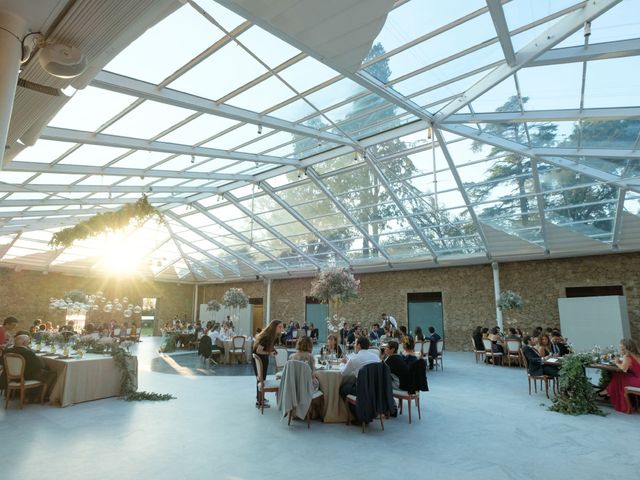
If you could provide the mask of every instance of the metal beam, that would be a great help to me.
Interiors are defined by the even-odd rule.
[[[577,149],[569,148],[541,147],[536,148],[531,148],[530,150],[533,155],[542,156],[551,156],[572,157],[585,158],[583,157],[604,158],[633,159],[640,159],[640,151],[635,150],[584,148]]]
[[[45,204],[49,206],[85,205],[90,206],[115,205],[120,205],[133,202],[131,198],[116,197],[111,199],[103,198],[105,199],[86,198],[72,199],[50,198],[38,200],[1,200],[2,207],[24,207],[41,206]],[[154,197],[152,196],[147,198],[150,204],[168,204],[166,203],[183,204],[192,203],[192,200],[187,198],[165,197]]]
[[[536,193],[536,199],[541,225],[541,231],[544,243],[545,252],[550,253],[548,233],[545,210],[545,202],[539,177],[539,173],[536,159],[531,159],[532,176],[534,185],[534,189]]]
[[[623,227],[623,218],[624,206],[627,190],[621,187],[618,192],[618,196],[616,204],[616,214],[613,226],[612,249],[618,249]]]
[[[22,235],[22,231],[18,231],[16,235],[9,244],[6,248],[2,254],[0,254],[0,261],[3,258],[18,240],[21,236]]]
[[[192,205],[192,207],[201,213],[244,242],[249,246],[254,248],[261,253],[280,265],[284,270],[289,271],[288,267],[276,257],[257,243],[255,243],[249,238],[226,223],[213,214],[195,201]]]
[[[0,192],[26,192],[47,193],[51,194],[58,193],[82,192],[93,193],[105,192],[116,193],[167,193],[171,194],[180,193],[200,193],[217,194],[221,192],[220,188],[214,187],[203,187],[193,186],[189,187],[171,186],[121,186],[115,185],[111,186],[95,185],[54,185],[50,184],[26,185],[20,185],[8,184],[0,182]]]
[[[515,53],[513,47],[509,30],[502,5],[501,0],[486,0],[487,6],[505,58],[508,65],[510,66],[514,66],[516,62]]]
[[[218,104],[211,100],[127,77],[109,72],[100,71],[91,83],[92,86],[145,99],[222,117],[284,131],[297,135],[319,139],[334,143],[355,146],[353,141],[344,136],[325,132],[267,115],[262,115],[252,111],[224,104]]]
[[[48,164],[25,162],[12,162],[3,170],[12,171],[42,173],[76,174],[85,175],[109,175],[127,177],[139,177],[174,178],[195,179],[232,181],[241,180],[249,181],[253,178],[251,175],[235,174],[227,174],[180,171],[110,167],[99,167],[83,165],[52,164]]]
[[[622,40],[616,41],[577,46],[552,49],[546,52],[526,66],[528,67],[535,67],[549,65],[590,61],[636,56],[640,55],[640,38]]]
[[[376,160],[372,158],[369,153],[365,151],[364,156],[365,161],[371,170],[385,188],[397,207],[402,213],[414,232],[422,241],[431,254],[433,258],[434,263],[437,263],[437,254],[431,245],[427,237],[411,216],[410,212],[406,209],[401,200],[391,186],[377,164]]]
[[[98,213],[103,213],[116,210],[93,208],[89,208],[87,209],[51,210],[27,210],[16,212],[0,212],[0,218],[15,218],[34,217],[32,218],[59,216],[68,217],[90,215],[94,215]]]
[[[179,223],[190,230],[213,244],[217,247],[223,250],[231,256],[235,258],[239,261],[244,264],[252,270],[257,273],[262,273],[260,267],[253,262],[245,258],[241,255],[235,252],[223,244],[219,242],[213,238],[205,235],[201,233],[188,223],[181,219],[175,214],[171,213],[170,218]]]
[[[239,152],[206,147],[200,147],[128,137],[53,127],[45,127],[40,137],[40,139],[67,142],[140,150],[182,155],[191,155],[251,162],[256,162],[281,165],[298,165],[296,160],[288,159],[272,156]]]
[[[219,258],[212,255],[206,251],[180,236],[179,234],[173,234],[178,240],[204,255],[211,260],[214,261],[222,266],[226,269],[240,276],[239,268]],[[201,233],[199,230],[195,229],[181,218],[172,212],[166,212],[165,214],[174,221],[179,224],[188,229],[202,238],[211,242],[211,238]]]
[[[176,247],[192,276],[194,281],[197,281],[198,277],[204,278],[205,280],[208,279],[206,276],[198,275],[192,268],[189,262],[188,258],[185,254],[180,243],[176,238],[173,231],[168,221],[164,224],[168,231],[171,239]]]
[[[463,125],[442,125],[440,129],[459,135],[507,150],[512,152],[531,157],[549,164],[570,170],[609,184],[628,189],[633,191],[640,192],[640,181],[631,180],[623,180],[618,176],[601,171],[566,158],[562,158],[554,156],[536,156],[535,151],[548,151],[552,154],[557,149],[530,149],[518,143],[493,135],[484,133]]]
[[[279,205],[308,230],[318,239],[324,243],[339,257],[348,264],[350,265],[350,261],[346,255],[336,247],[332,243],[298,212],[284,200],[265,182],[262,182],[257,185],[272,198]]]
[[[573,109],[551,110],[533,110],[522,112],[498,112],[466,114],[454,114],[441,122],[441,125],[467,123],[508,123],[541,122],[586,120],[603,121],[618,120],[634,118],[640,118],[640,107],[617,107],[611,108]]]
[[[241,204],[235,196],[230,193],[225,193],[223,196],[243,213],[271,233],[277,239],[286,245],[312,265],[319,269],[322,268],[320,264],[305,253],[295,244],[276,230],[270,225]]]
[[[313,168],[310,167],[305,170],[307,176],[327,197],[336,207],[353,225],[361,234],[365,240],[377,250],[390,264],[391,259],[384,249],[380,246],[378,242],[371,237],[366,229],[360,225],[338,198],[330,191]]]
[[[436,138],[446,160],[457,187],[462,197],[466,207],[473,222],[484,245],[488,260],[492,258],[492,256],[490,248],[481,224],[472,205],[458,171],[452,158],[442,134],[439,129],[434,128],[435,139]]]
[[[486,76],[440,110],[435,117],[435,123],[439,123],[446,118],[470,103],[520,69],[529,64],[544,53],[580,29],[587,22],[602,14],[622,0],[591,0],[584,4],[583,8],[566,15],[531,41],[516,54],[516,63],[512,66],[505,63],[492,71]]]

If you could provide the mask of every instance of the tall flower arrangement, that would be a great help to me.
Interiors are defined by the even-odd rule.
[[[497,302],[497,306],[501,311],[517,309],[519,310],[523,308],[524,305],[524,301],[520,295],[510,290],[505,291],[501,292]]]
[[[350,300],[357,297],[360,283],[347,268],[333,267],[319,273],[318,277],[312,282],[311,291],[311,295],[317,298],[324,303],[332,303],[339,304]]]
[[[239,288],[229,288],[225,293],[223,297],[223,303],[226,307],[239,309],[247,307],[249,300],[248,296],[244,293],[243,289]]]
[[[207,306],[206,308],[208,312],[211,312],[211,320],[213,320],[214,313],[212,312],[216,312],[221,309],[221,305],[217,300],[213,299],[212,299],[207,302]]]

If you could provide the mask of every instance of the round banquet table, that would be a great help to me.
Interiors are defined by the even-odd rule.
[[[342,385],[344,377],[342,375],[340,369],[335,367],[331,369],[320,369],[320,366],[316,366],[316,375],[319,381],[320,389],[324,393],[323,421],[326,423],[343,423],[347,421],[348,416],[347,407],[340,395],[340,386]]]

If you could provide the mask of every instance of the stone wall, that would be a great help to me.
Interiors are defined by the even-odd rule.
[[[339,314],[350,321],[360,321],[366,326],[378,321],[382,312],[391,312],[402,325],[407,323],[407,292],[442,292],[446,348],[453,350],[468,349],[470,345],[470,333],[475,325],[495,326],[492,271],[490,265],[471,266],[376,273],[359,275],[361,282],[361,298],[339,307]],[[524,262],[500,263],[501,290],[511,289],[521,294],[526,301],[523,311],[505,313],[505,326],[517,326],[527,331],[536,326],[554,326],[559,324],[557,298],[565,296],[565,287],[581,286],[622,285],[627,299],[632,336],[640,340],[640,253],[633,253]],[[58,297],[67,290],[78,288],[88,293],[101,290],[110,297],[127,295],[135,304],[143,297],[159,297],[157,317],[162,321],[170,320],[175,315],[191,317],[193,310],[193,286],[161,283],[138,280],[124,281],[89,279],[62,275],[0,269],[0,312],[4,315],[16,315],[25,325],[37,317],[45,319],[51,315],[48,309],[49,297]],[[280,279],[272,282],[271,318],[286,321],[305,321],[305,297],[309,295],[312,278]],[[263,298],[266,303],[266,283],[262,281],[199,285],[198,303],[205,303],[212,298],[220,300],[229,287],[240,287],[252,298]]]
[[[156,324],[170,320],[175,316],[191,318],[193,310],[193,285],[165,283],[141,279],[131,279],[89,278],[65,275],[51,272],[45,276],[41,272],[25,271],[16,272],[12,270],[0,268],[0,320],[10,315],[17,317],[20,321],[19,328],[28,328],[36,318],[59,324],[64,323],[64,314],[59,311],[52,311],[48,309],[50,297],[59,298],[67,291],[77,289],[89,294],[101,291],[109,299],[128,297],[130,303],[142,305],[142,298],[157,298]]]

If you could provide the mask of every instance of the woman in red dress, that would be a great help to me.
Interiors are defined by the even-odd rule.
[[[626,413],[631,411],[625,396],[624,387],[629,386],[640,387],[640,352],[636,343],[631,339],[622,339],[620,345],[623,358],[615,360],[615,364],[622,371],[618,372],[614,372],[611,380],[606,389],[615,410]]]

